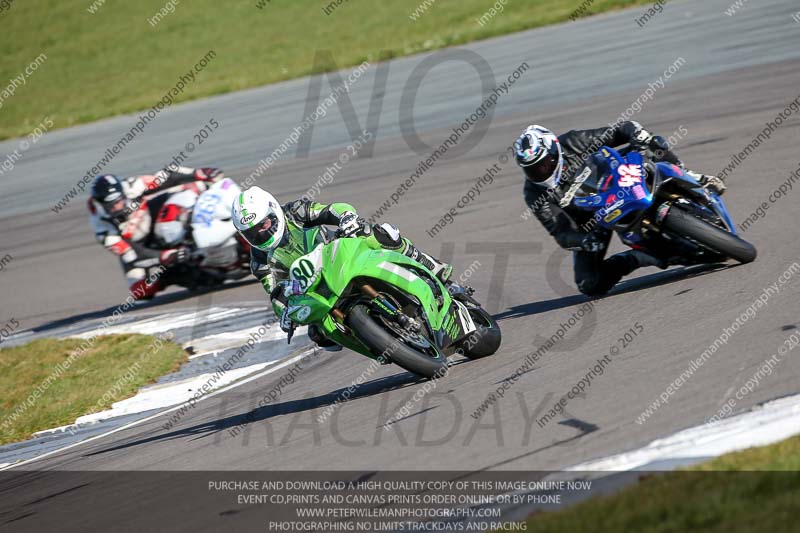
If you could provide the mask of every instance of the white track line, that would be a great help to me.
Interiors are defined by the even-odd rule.
[[[149,421],[182,408],[184,402],[178,405],[150,416],[130,423],[101,434],[89,438],[20,462],[5,466],[0,466],[0,471],[8,470],[32,463],[53,455],[102,438]],[[201,397],[196,401],[199,403],[207,399],[265,376],[287,366],[301,359],[312,350],[308,350],[260,373],[246,378],[227,387],[223,388]]]
[[[199,353],[194,355],[190,355],[187,359],[192,360],[202,357],[208,356],[212,356],[216,357],[216,355],[223,351],[225,351],[225,349],[220,349],[218,350],[210,351]],[[186,345],[182,348],[186,349]]]
[[[650,465],[666,461],[668,465],[677,462],[690,463],[753,447],[769,445],[784,440],[800,433],[800,394],[765,403],[751,411],[726,418],[714,423],[693,427],[654,441],[643,448],[575,465],[564,470],[581,472],[598,471],[622,471],[645,469]]]
[[[165,315],[137,319],[121,324],[116,324],[105,327],[101,326],[73,336],[75,338],[89,338],[99,334],[137,333],[144,334],[153,334],[193,326],[200,320],[207,324],[239,314],[246,309],[242,308],[214,307],[208,310],[189,312],[175,312]]]

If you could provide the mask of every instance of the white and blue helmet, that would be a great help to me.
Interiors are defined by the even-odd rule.
[[[551,188],[555,188],[560,180],[564,163],[562,151],[558,138],[552,131],[537,125],[530,125],[522,134],[514,144],[516,162],[524,171],[528,179],[535,183]]]

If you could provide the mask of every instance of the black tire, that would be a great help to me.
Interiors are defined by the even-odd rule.
[[[355,336],[376,355],[386,354],[392,362],[412,373],[428,378],[441,377],[447,373],[447,358],[436,349],[437,358],[435,358],[414,349],[401,342],[374,319],[369,314],[365,305],[357,305],[352,308],[347,318],[347,324],[352,329]]]
[[[501,344],[502,336],[500,329],[497,323],[488,312],[481,308],[469,308],[470,314],[478,329],[459,343],[458,352],[470,359],[478,359],[493,355],[499,348]]]
[[[662,227],[678,235],[686,237],[713,251],[742,263],[749,263],[755,260],[757,256],[757,250],[752,244],[726,231],[700,219],[680,208],[673,206],[662,222]]]

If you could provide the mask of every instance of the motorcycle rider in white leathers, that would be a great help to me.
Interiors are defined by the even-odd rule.
[[[213,183],[224,178],[223,172],[215,168],[192,168],[175,166],[163,169],[152,175],[144,175],[121,178],[109,174],[97,176],[93,182],[88,207],[90,214],[90,222],[97,240],[110,252],[119,258],[125,274],[131,295],[135,301],[150,299],[170,283],[160,275],[148,276],[160,267],[168,267],[191,260],[190,251],[184,246],[169,249],[159,248],[152,231],[161,209],[171,194],[193,188],[199,195]]]

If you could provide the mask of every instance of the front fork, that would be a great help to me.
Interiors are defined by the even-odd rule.
[[[359,288],[361,293],[368,299],[370,310],[378,314],[390,322],[396,324],[402,328],[415,333],[419,333],[423,329],[417,320],[404,314],[395,304],[376,290],[370,284],[364,284]],[[333,324],[341,334],[349,336],[349,329],[346,325],[346,313],[339,308],[335,308],[330,312],[333,319]]]
[[[417,321],[406,315],[389,300],[378,292],[370,284],[364,284],[361,288],[361,292],[370,299],[370,308],[375,311],[388,320],[397,324],[402,328],[417,332],[422,328]]]
[[[669,241],[675,249],[672,254],[688,258],[699,251],[703,251],[702,247],[680,235],[676,235],[672,234],[667,236],[662,233],[660,226],[665,218],[678,202],[683,204],[686,200],[678,195],[670,194],[657,210],[655,216],[655,222],[648,219],[643,219],[641,223],[642,227],[657,234],[661,235]],[[688,203],[685,208],[691,209],[694,204]],[[726,222],[721,219],[724,224]]]

